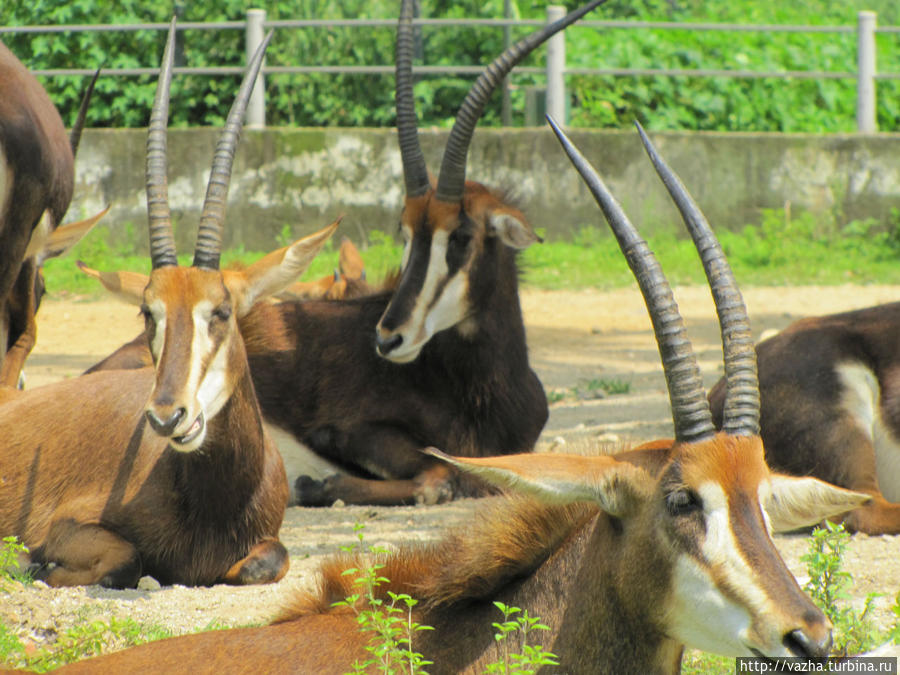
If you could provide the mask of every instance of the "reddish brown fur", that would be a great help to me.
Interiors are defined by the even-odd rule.
[[[169,440],[151,431],[143,412],[156,379],[157,393],[176,387],[186,368],[184,348],[190,344],[190,309],[199,299],[221,303],[227,294],[218,272],[170,267],[157,270],[151,278],[147,299],[167,299],[167,338],[158,374],[152,368],[129,372],[105,371],[22,393],[0,406],[0,436],[11,440],[2,447],[0,491],[0,533],[18,535],[31,549],[34,563],[47,565],[38,572],[51,584],[98,583],[115,586],[133,585],[141,573],[151,574],[163,583],[208,584],[216,582],[259,583],[277,580],[287,571],[287,554],[277,537],[288,495],[282,458],[264,434],[243,347],[233,314],[219,339],[227,351],[230,396],[215,418],[206,420],[208,434],[200,452],[181,453],[169,448]]]
[[[768,463],[776,470],[797,475],[811,475],[836,485],[873,495],[872,503],[845,515],[844,521],[848,529],[873,534],[900,534],[900,504],[888,502],[881,492],[889,488],[896,494],[900,489],[897,476],[877,475],[872,432],[846,409],[842,398],[844,387],[835,368],[844,363],[857,364],[869,370],[879,386],[873,413],[880,417],[895,439],[900,439],[900,352],[897,348],[896,332],[900,322],[900,302],[855,311],[797,321],[775,337],[760,343],[757,348],[761,403],[761,433]],[[725,392],[723,379],[712,389],[709,396],[716,423],[720,425]]]
[[[492,637],[491,622],[500,618],[491,601],[527,608],[551,628],[539,636],[542,645],[559,656],[562,671],[577,673],[678,672],[682,647],[666,635],[667,605],[675,556],[691,555],[702,543],[704,530],[672,525],[664,504],[675,473],[683,483],[710,482],[706,469],[727,482],[731,503],[756,498],[758,481],[768,476],[761,454],[745,446],[758,446],[758,439],[726,439],[721,436],[694,446],[632,451],[622,455],[630,464],[658,467],[658,471],[638,479],[631,506],[622,518],[613,518],[587,503],[548,507],[526,499],[487,501],[474,520],[434,545],[405,547],[395,554],[374,558],[341,556],[323,564],[316,590],[298,595],[271,626],[187,636],[133,649],[72,667],[69,672],[138,672],[145,667],[175,664],[183,670],[215,663],[216,672],[237,673],[248,664],[267,673],[309,672],[344,673],[364,654],[367,635],[359,631],[355,612],[332,604],[360,591],[344,570],[383,563],[377,574],[391,580],[377,590],[378,597],[387,598],[387,592],[407,593],[420,600],[412,619],[436,629],[415,634],[412,648],[434,662],[429,673],[482,673],[485,664],[502,656]],[[753,529],[753,553],[745,558],[754,570],[764,568],[773,578],[763,577],[762,582],[778,592],[779,625],[808,625],[810,631],[827,631],[827,621],[802,594],[780,560],[757,513],[758,528]],[[690,532],[700,540],[681,541]]]

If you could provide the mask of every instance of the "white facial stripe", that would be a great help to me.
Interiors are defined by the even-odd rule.
[[[412,229],[405,225],[401,225],[404,241],[404,246],[401,267],[401,269],[405,269],[408,263],[411,248],[412,234]]]
[[[161,358],[163,349],[165,344],[166,314],[166,307],[162,300],[156,299],[148,305],[148,309],[154,320],[155,326],[155,331],[153,340],[150,346],[152,355],[158,360]]]
[[[709,569],[687,555],[680,555],[676,562],[673,574],[674,595],[670,610],[669,628],[672,637],[688,646],[727,656],[743,656],[752,655],[745,646],[743,638],[750,632],[750,616],[745,610],[719,591],[709,573]]]
[[[190,373],[188,381],[188,391],[195,392],[195,408],[199,408],[191,417],[191,422],[202,410],[207,422],[216,415],[230,396],[227,386],[227,376],[228,368],[226,343],[221,344],[213,359],[208,364],[204,373],[204,362],[212,355],[212,351],[216,346],[210,335],[209,324],[213,309],[212,302],[204,300],[197,303],[192,313],[194,325],[194,336],[192,347]]]
[[[790,655],[781,642],[780,633],[757,635],[761,627],[759,617],[779,616],[773,600],[759,584],[759,579],[742,554],[731,526],[727,496],[720,484],[710,481],[700,486],[698,493],[703,501],[706,524],[706,532],[701,549],[701,561],[682,554],[675,566],[675,600],[671,626],[676,638],[691,646],[725,655],[736,656],[748,654],[748,645],[769,656]],[[728,592],[719,588],[720,583]]]
[[[415,358],[427,342],[435,333],[453,326],[466,316],[465,298],[468,287],[464,269],[460,271],[448,281],[448,269],[446,261],[449,235],[445,230],[438,230],[433,234],[428,268],[424,282],[414,307],[402,333],[405,340],[389,357],[396,362],[408,362]],[[435,296],[440,290],[441,294],[435,303]]]

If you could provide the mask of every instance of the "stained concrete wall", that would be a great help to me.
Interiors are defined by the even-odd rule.
[[[900,134],[870,136],[697,133],[656,133],[653,140],[699,202],[713,226],[733,228],[758,221],[761,208],[806,209],[841,222],[859,218],[886,219],[892,207],[900,208]],[[299,236],[343,214],[342,232],[360,242],[371,228],[394,233],[402,200],[402,170],[394,131],[378,129],[290,129],[246,130],[236,157],[229,197],[226,245],[256,250],[269,250],[286,224]],[[550,238],[567,237],[584,225],[601,224],[598,209],[548,129],[478,130],[470,148],[468,177],[510,191],[537,229],[543,227]],[[115,241],[130,232],[139,250],[146,250],[144,175],[145,130],[86,130],[76,166],[77,183],[72,212],[92,213],[109,203],[113,207],[105,220]],[[645,232],[681,226],[633,131],[572,130],[571,137],[594,164],[636,224]],[[214,129],[178,129],[169,131],[169,194],[180,250],[191,250],[217,134]],[[430,168],[437,172],[447,130],[421,130],[421,142]],[[134,229],[120,227],[125,221],[135,224]]]

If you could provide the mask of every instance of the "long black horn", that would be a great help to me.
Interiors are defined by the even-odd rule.
[[[637,281],[648,309],[654,329],[667,382],[676,438],[679,442],[695,442],[711,437],[715,432],[697,361],[670,287],[656,258],[594,169],[552,119],[548,116],[548,121],[571,161],[584,180],[604,214]]]
[[[404,173],[407,197],[416,197],[425,194],[430,186],[426,162],[418,138],[412,75],[413,41],[412,19],[413,15],[413,0],[403,0],[398,25],[397,39],[395,55],[396,68],[395,73],[395,97],[398,137]]]
[[[166,136],[169,100],[169,91],[171,82],[176,33],[175,28],[177,19],[173,18],[170,25],[154,102],[149,123],[147,146],[146,182],[151,259],[153,270],[160,267],[177,265],[177,260],[167,192],[167,141]]]
[[[240,135],[244,116],[255,81],[261,67],[265,52],[273,33],[270,31],[259,46],[251,59],[237,95],[233,103],[222,132],[217,142],[209,181],[200,221],[193,265],[201,268],[218,269],[221,251],[226,203],[234,155]]]
[[[76,120],[70,132],[70,145],[73,156],[76,156],[82,134],[86,120],[87,113],[96,82],[101,72],[101,68],[97,68],[83,95]]]
[[[550,25],[536,31],[509,47],[488,66],[475,82],[461,106],[452,129],[444,152],[436,189],[436,199],[452,203],[460,201],[464,189],[468,148],[476,126],[486,104],[496,87],[517,64],[552,35],[567,27],[606,0],[593,0]]]
[[[726,385],[726,395],[723,418],[723,430],[732,435],[759,435],[760,399],[756,355],[747,310],[732,271],[719,242],[705,217],[678,177],[659,155],[640,124],[635,122],[645,148],[656,170],[677,206],[697,248],[707,276],[719,319],[723,344]]]

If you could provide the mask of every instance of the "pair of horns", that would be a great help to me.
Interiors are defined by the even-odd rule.
[[[253,55],[217,143],[199,226],[193,266],[215,270],[219,268],[227,195],[234,155],[248,102],[266,50],[272,36],[270,31]],[[177,265],[176,253],[167,190],[166,132],[174,55],[176,22],[174,17],[170,25],[148,131],[146,177],[151,259],[153,269]]]
[[[657,260],[595,170],[548,115],[548,121],[573,164],[582,176],[605,216],[637,280],[651,317],[666,377],[677,441],[696,442],[711,437],[715,431],[698,364],[670,287]],[[756,358],[746,308],[731,269],[720,245],[706,219],[680,180],[659,155],[641,126],[636,123],[641,140],[657,172],[680,212],[702,260],[718,314],[723,343],[726,384],[723,430],[730,435],[759,435],[760,405]]]
[[[464,191],[467,152],[476,125],[488,100],[497,86],[512,69],[537,47],[554,34],[572,24],[606,0],[594,0],[553,23],[536,31],[509,47],[488,66],[471,88],[460,108],[445,149],[437,182],[436,197],[440,201],[452,203],[460,201]],[[399,19],[395,58],[396,64],[396,84],[395,97],[399,143],[404,170],[407,197],[416,197],[425,194],[430,186],[427,168],[417,135],[417,123],[413,93],[412,70],[413,37],[412,28],[413,0],[403,0]]]

